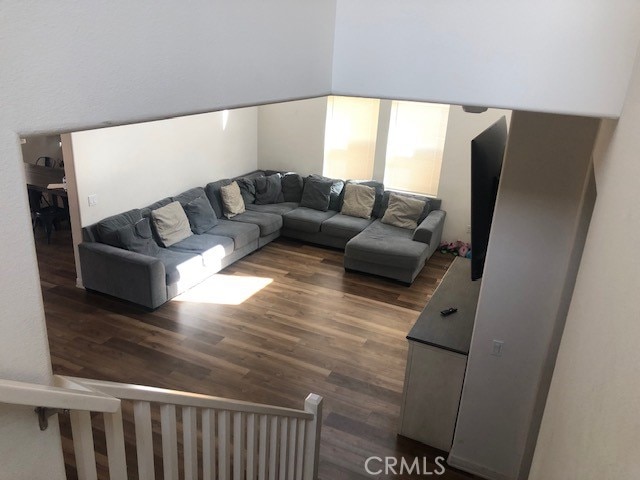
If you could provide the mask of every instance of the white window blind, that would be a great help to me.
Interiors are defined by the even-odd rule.
[[[346,179],[368,179],[372,178],[375,151],[379,106],[380,101],[376,99],[332,96],[328,98],[326,123],[323,174],[328,177]]]
[[[392,106],[386,157],[384,179],[385,187],[405,191],[433,195],[437,195],[443,153],[447,128],[449,109],[449,105],[433,104],[403,101],[393,101]]]

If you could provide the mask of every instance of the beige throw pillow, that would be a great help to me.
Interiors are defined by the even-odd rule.
[[[417,228],[417,222],[421,215],[426,204],[426,201],[411,198],[393,193],[390,194],[388,207],[380,222],[407,229],[413,229]]]
[[[375,189],[369,186],[346,183],[343,206],[341,212],[344,215],[369,219],[371,215],[375,202]]]
[[[227,218],[231,218],[237,215],[245,212],[245,206],[240,189],[236,181],[235,181],[228,185],[221,187],[220,191],[223,203],[224,214]]]
[[[167,205],[151,212],[151,216],[157,233],[164,247],[168,247],[185,239],[193,234],[191,230],[188,218],[185,213],[183,208],[177,200]]]

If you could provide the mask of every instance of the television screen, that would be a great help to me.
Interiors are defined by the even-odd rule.
[[[490,233],[492,220],[507,138],[507,126],[506,117],[503,116],[495,123],[477,136],[471,143],[471,280],[476,280],[482,277]]]

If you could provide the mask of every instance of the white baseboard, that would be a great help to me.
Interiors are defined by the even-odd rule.
[[[489,480],[515,480],[515,479],[504,474],[492,470],[483,466],[451,454],[447,458],[447,463],[451,466]]]
[[[79,288],[84,289],[84,287],[81,278],[77,277],[76,280],[76,287]]]

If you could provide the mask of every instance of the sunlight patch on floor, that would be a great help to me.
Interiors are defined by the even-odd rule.
[[[232,275],[216,274],[178,296],[173,299],[175,301],[224,305],[240,305],[273,282],[273,278],[246,276],[236,276]]]

